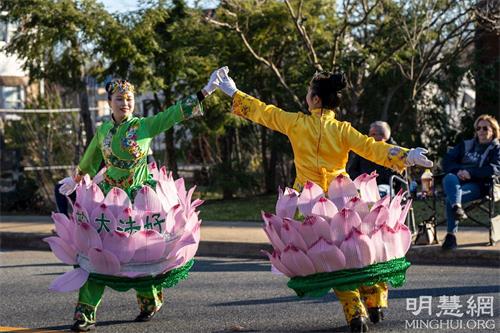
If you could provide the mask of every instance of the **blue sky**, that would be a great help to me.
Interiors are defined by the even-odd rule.
[[[100,2],[104,4],[108,11],[113,12],[124,12],[137,9],[141,0],[100,0]],[[203,7],[204,3],[206,6],[211,7],[215,5],[215,4],[219,2],[218,0],[205,0],[201,2]],[[188,5],[192,5],[194,2],[194,0],[187,0]]]

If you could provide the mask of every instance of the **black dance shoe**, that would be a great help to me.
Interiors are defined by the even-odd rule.
[[[349,324],[350,328],[350,332],[368,332],[367,319],[366,317],[356,317],[352,319]]]
[[[384,318],[384,314],[381,307],[371,307],[373,308],[368,308],[368,312],[370,321],[375,324],[383,320]]]
[[[444,241],[442,245],[442,250],[452,250],[457,248],[457,245],[456,236],[453,234],[448,233],[446,236]]]
[[[137,322],[145,322],[149,321],[156,315],[157,311],[150,312],[144,311],[142,311],[135,319],[134,321]]]
[[[95,323],[83,321],[84,320],[78,320],[72,325],[71,330],[71,331],[78,332],[85,332],[95,329]]]

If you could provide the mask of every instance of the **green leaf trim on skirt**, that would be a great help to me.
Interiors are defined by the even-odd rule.
[[[348,269],[332,272],[319,273],[306,276],[299,276],[291,278],[287,285],[296,292],[299,297],[320,297],[325,295],[333,288],[343,291],[354,290],[362,286],[369,286],[381,282],[387,282],[393,287],[401,287],[406,281],[406,271],[411,264],[403,257],[390,260],[390,261],[373,264],[360,269]]]
[[[160,275],[135,278],[120,277],[108,275],[104,275],[95,273],[90,273],[88,280],[97,283],[105,285],[117,291],[127,291],[132,288],[140,292],[146,292],[151,290],[151,286],[164,289],[173,287],[182,280],[187,279],[189,271],[195,262],[193,258],[184,265]]]

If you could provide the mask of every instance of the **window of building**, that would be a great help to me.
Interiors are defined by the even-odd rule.
[[[23,87],[19,86],[2,86],[0,89],[1,94],[0,103],[0,107],[9,109],[12,108],[23,108],[23,102],[24,92]]]

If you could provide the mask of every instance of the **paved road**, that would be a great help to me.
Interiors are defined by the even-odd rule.
[[[181,282],[176,288],[166,292],[166,303],[160,314],[151,322],[143,324],[130,322],[138,313],[133,292],[120,293],[108,289],[98,313],[98,332],[287,332],[343,332],[347,330],[339,303],[333,295],[318,299],[298,299],[286,285],[286,278],[269,273],[269,264],[261,260],[216,258],[198,258],[189,280]],[[370,332],[447,332],[461,324],[462,329],[453,329],[453,332],[492,332],[500,330],[500,281],[498,268],[443,266],[412,266],[408,272],[408,282],[405,287],[390,292],[390,308],[387,312],[388,319],[376,326],[371,326]],[[74,304],[76,300],[76,293],[52,293],[47,290],[50,281],[63,272],[68,271],[69,267],[59,264],[50,252],[22,251],[0,251],[0,327],[0,331],[7,331],[6,327],[41,328],[45,331],[50,330],[61,331],[69,329]],[[452,304],[452,295],[460,296],[457,304],[462,306],[463,318],[456,318],[450,315],[435,316],[441,307]],[[431,296],[431,316],[426,310],[415,316],[407,306],[408,299],[415,298],[424,310],[425,298],[418,300],[419,296]],[[485,297],[479,318],[466,313],[468,305],[467,300],[472,297],[471,306],[478,303],[480,297]],[[448,300],[440,301],[440,296],[448,296]],[[493,305],[489,306],[487,301],[492,298]]]

